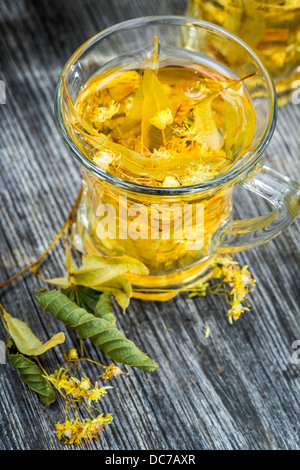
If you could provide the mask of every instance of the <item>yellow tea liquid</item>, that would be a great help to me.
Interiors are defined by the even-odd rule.
[[[277,92],[279,96],[279,103],[283,104],[287,101],[292,90],[293,81],[300,78],[300,0],[190,0],[188,8],[187,15],[219,25],[241,38],[260,56],[270,72],[275,82]]]
[[[78,127],[89,135],[82,134],[84,141],[90,146],[85,148],[85,152],[94,163],[115,176],[138,184],[156,187],[181,186],[191,185],[208,180],[227,169],[237,157],[246,151],[252,140],[255,123],[254,111],[242,81],[227,77],[214,70],[195,64],[179,64],[172,61],[166,61],[155,69],[116,70],[102,76],[97,76],[89,82],[77,99],[76,109],[79,116]]]
[[[80,93],[75,104],[71,106],[74,139],[78,147],[91,161],[105,172],[126,181],[157,189],[157,194],[146,194],[138,190],[131,192],[104,181],[87,170],[83,169],[84,197],[78,213],[77,244],[81,250],[90,254],[120,255],[124,254],[138,259],[150,269],[150,276],[132,280],[137,285],[156,287],[179,284],[188,277],[192,280],[199,269],[196,264],[209,256],[211,240],[215,232],[228,217],[231,210],[231,184],[200,193],[170,196],[159,194],[159,188],[178,188],[205,182],[228,170],[236,159],[248,150],[251,144],[255,128],[255,116],[252,104],[245,87],[246,79],[226,75],[206,64],[178,59],[160,59],[158,44],[147,60],[137,66],[124,66],[107,70],[91,79]],[[201,240],[197,235],[197,220],[194,213],[190,213],[190,228],[196,236],[178,235],[177,224],[179,215],[176,210],[186,204],[193,206],[201,204],[205,213]],[[171,212],[172,225],[167,238],[164,233],[162,221],[165,215],[164,209],[157,211],[159,235],[153,240],[148,218],[157,204],[177,204],[177,209]],[[136,236],[120,237],[120,231],[124,234],[137,217],[132,210],[137,203],[143,206],[136,224]],[[100,208],[111,206],[116,210],[109,221]],[[116,221],[116,228],[107,223]]]

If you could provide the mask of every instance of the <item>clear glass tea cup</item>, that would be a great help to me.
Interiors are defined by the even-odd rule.
[[[270,72],[275,83],[279,105],[286,104],[294,92],[300,78],[300,0],[189,0],[187,12],[187,16],[211,22],[225,28],[245,41],[260,57]]]
[[[222,253],[231,253],[255,247],[272,239],[293,222],[300,212],[300,185],[262,164],[260,159],[272,136],[276,121],[276,95],[273,82],[266,68],[252,50],[238,38],[218,26],[201,21],[176,16],[139,18],[116,25],[96,35],[80,47],[67,62],[62,73],[69,96],[65,92],[62,78],[58,81],[55,99],[55,109],[58,127],[65,142],[71,153],[81,164],[83,183],[83,194],[78,212],[75,244],[82,253],[110,256],[128,255],[144,263],[149,269],[149,275],[132,275],[130,279],[133,284],[134,297],[158,300],[167,300],[210,276],[210,265],[215,255]],[[68,99],[75,103],[79,94],[91,78],[118,65],[142,62],[153,44],[153,37],[157,37],[161,46],[171,59],[187,56],[198,63],[209,64],[235,78],[250,77],[243,83],[254,107],[256,120],[253,138],[248,149],[236,159],[229,169],[204,183],[178,187],[151,187],[124,180],[113,175],[96,165],[85,152],[72,125],[72,109]],[[251,219],[234,220],[232,212],[233,200],[233,190],[238,185],[270,202],[272,209],[268,214]],[[153,237],[151,230],[130,236],[129,231],[138,209],[144,223],[153,223],[152,216],[159,219],[158,231]],[[190,208],[188,220],[192,234],[186,232],[178,234],[176,223],[181,216],[176,210]],[[171,212],[172,227],[165,233],[162,227],[162,218]],[[104,212],[113,209],[104,229]],[[105,229],[111,223],[113,228],[110,233]],[[200,206],[200,219],[195,216]],[[224,55],[224,50],[232,51]]]

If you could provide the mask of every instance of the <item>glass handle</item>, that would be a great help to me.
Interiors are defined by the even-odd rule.
[[[246,179],[239,183],[241,186],[250,191],[257,194],[270,202],[274,208],[270,213],[253,219],[235,220],[226,222],[215,234],[212,246],[213,252],[218,253],[230,253],[240,251],[261,245],[272,239],[278,235],[293,222],[300,213],[300,185],[294,181],[283,175],[260,163],[254,171]]]

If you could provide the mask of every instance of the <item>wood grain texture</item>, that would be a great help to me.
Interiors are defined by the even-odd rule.
[[[161,368],[150,377],[140,371],[131,370],[129,377],[119,377],[114,389],[103,402],[103,411],[112,413],[115,419],[98,442],[83,444],[85,449],[300,449],[299,423],[300,401],[300,366],[291,365],[292,342],[300,337],[300,221],[298,220],[277,239],[260,248],[238,255],[236,259],[248,264],[257,282],[257,288],[251,297],[252,310],[232,326],[225,317],[226,302],[221,298],[188,299],[182,295],[167,303],[132,301],[125,317],[117,307],[118,324],[124,333],[159,363]],[[0,6],[0,79],[6,83],[7,103],[0,106],[0,153],[1,159],[0,182],[1,213],[0,252],[0,283],[41,254],[61,227],[73,203],[80,185],[80,169],[63,145],[55,124],[53,109],[53,98],[56,81],[66,60],[84,41],[102,29],[125,19],[152,14],[183,13],[186,1],[164,0],[2,0]],[[48,408],[41,403],[36,395],[23,384],[16,370],[10,364],[0,365],[0,449],[64,449],[53,433],[55,423],[64,418],[64,403],[60,400]],[[42,284],[28,273],[0,291],[1,302],[10,313],[27,322],[42,342],[59,331],[66,333],[66,348],[78,345],[77,334],[43,312],[33,296]],[[262,161],[300,182],[300,106],[291,104],[280,110],[276,132]],[[263,214],[267,204],[241,191],[236,212],[238,216]],[[63,246],[60,242],[42,265],[43,276],[51,277],[62,275]],[[46,353],[43,362],[47,369],[54,370],[62,359],[61,348]],[[101,352],[85,341],[86,354],[94,360],[106,361]],[[95,365],[87,367],[88,375],[96,379],[99,373]],[[204,325],[209,325],[211,333],[209,339],[204,338]],[[0,331],[0,340],[6,339],[3,327]]]

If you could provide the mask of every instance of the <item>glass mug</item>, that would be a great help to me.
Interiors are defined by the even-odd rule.
[[[226,70],[227,75],[238,78],[257,72],[243,83],[254,107],[256,120],[253,138],[248,150],[237,158],[229,169],[204,183],[178,187],[161,187],[145,186],[124,180],[112,175],[93,163],[85,154],[71,125],[70,108],[61,79],[57,82],[55,108],[58,127],[64,140],[72,154],[82,165],[83,193],[77,216],[75,245],[82,253],[115,256],[126,254],[144,263],[149,269],[149,275],[130,275],[135,297],[158,300],[168,300],[181,290],[185,290],[210,276],[210,264],[215,254],[236,252],[260,245],[274,238],[299,215],[300,185],[260,163],[259,159],[269,143],[275,127],[277,106],[274,85],[266,68],[250,48],[239,39],[220,27],[201,21],[175,16],[137,18],[114,26],[96,35],[80,47],[69,60],[62,71],[70,97],[74,104],[80,92],[90,79],[104,70],[110,70],[112,66],[136,62],[137,58],[144,59],[145,53],[153,44],[153,39],[156,35],[161,46],[171,58],[187,55],[196,62],[213,64],[216,69]],[[161,205],[172,207],[202,207],[203,227],[198,240],[184,233],[181,238],[176,236],[176,209],[172,215],[174,223],[167,237],[149,238],[126,236],[137,204],[147,209],[145,215]],[[253,219],[233,220],[232,209],[233,188],[238,185],[266,199],[272,204],[273,208],[268,214]],[[112,217],[117,229],[113,237],[103,235],[102,227],[103,213],[98,208],[111,206],[116,210]],[[231,62],[220,53],[226,45],[241,59]],[[196,52],[186,41],[192,34],[197,40]],[[193,228],[198,224],[193,211],[190,218]]]
[[[193,17],[214,23],[228,30],[242,39],[259,55],[270,72],[275,83],[279,104],[283,105],[288,101],[297,83],[296,79],[300,79],[300,0],[189,0],[187,15]]]

